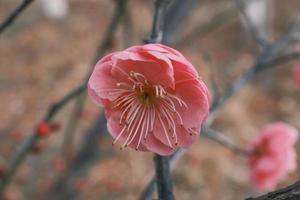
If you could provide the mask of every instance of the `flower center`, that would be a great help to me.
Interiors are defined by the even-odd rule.
[[[136,91],[137,95],[137,96],[142,104],[147,105],[154,104],[155,102],[155,94],[153,88],[150,87],[146,85],[143,86]]]
[[[120,139],[123,134],[127,132],[126,138],[121,148],[125,147],[132,143],[135,139],[136,145],[136,150],[138,150],[142,140],[146,141],[148,134],[153,134],[154,125],[158,123],[162,129],[169,146],[172,148],[178,144],[176,129],[178,124],[182,127],[186,129],[191,135],[196,134],[196,131],[190,128],[186,128],[184,127],[182,117],[175,107],[179,106],[188,108],[186,103],[181,99],[166,91],[164,87],[160,85],[155,85],[150,83],[143,74],[132,71],[128,74],[121,69],[117,68],[129,79],[130,83],[120,82],[116,84],[117,88],[104,90],[107,92],[118,97],[113,102],[115,108],[121,110],[121,115],[119,121],[119,123],[122,128],[118,136],[114,139],[113,144],[114,144]]]

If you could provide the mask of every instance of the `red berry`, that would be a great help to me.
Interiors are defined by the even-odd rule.
[[[51,131],[49,124],[45,122],[42,122],[38,124],[36,128],[36,134],[41,137],[45,137],[49,136],[49,135]]]

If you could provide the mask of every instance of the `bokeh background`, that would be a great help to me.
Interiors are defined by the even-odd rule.
[[[61,16],[51,17],[42,7],[42,1],[36,0],[0,38],[0,171],[4,169],[9,160],[23,141],[32,131],[52,103],[57,101],[83,81],[85,74],[89,71],[96,49],[102,38],[115,6],[115,0],[69,0],[69,8]],[[82,112],[78,117],[77,128],[72,132],[73,144],[66,144],[64,134],[68,120],[72,114],[74,102],[65,107],[54,120],[62,127],[48,138],[44,140],[39,152],[32,153],[18,171],[7,191],[8,198],[12,200],[37,200],[82,199],[128,200],[137,199],[145,186],[153,175],[153,167],[152,154],[139,152],[129,149],[120,150],[117,146],[111,147],[112,140],[107,132],[101,116],[102,109],[97,107],[88,99]],[[196,66],[199,73],[211,88],[214,79],[221,94],[233,80],[250,67],[255,61],[259,48],[244,27],[233,1],[229,0],[187,0],[184,13],[180,11],[170,16],[171,21],[166,26],[166,42],[180,51]],[[289,63],[277,68],[263,72],[243,88],[221,109],[212,127],[219,130],[233,142],[242,147],[254,138],[261,126],[269,122],[280,120],[287,122],[300,129],[300,95],[292,79],[291,67],[295,63]],[[173,175],[175,196],[180,200],[202,199],[209,200],[236,200],[261,194],[248,180],[248,171],[245,158],[202,136],[177,163]],[[125,14],[107,53],[125,48],[134,44],[139,44],[150,34],[153,10],[153,0],[129,0]],[[300,12],[300,0],[265,0],[268,2],[265,25],[262,29],[271,41],[286,33],[291,22]],[[0,0],[0,22],[12,11],[20,1],[16,0]],[[278,187],[289,185],[300,178],[299,170],[280,183]],[[84,146],[85,142],[90,141],[92,134],[93,145]],[[71,158],[73,162],[71,167],[66,161]],[[295,147],[300,151],[300,144]],[[68,171],[68,177],[63,176]]]

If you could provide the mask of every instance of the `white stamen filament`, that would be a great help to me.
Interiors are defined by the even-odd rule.
[[[114,101],[114,108],[119,108],[121,111],[119,122],[120,126],[123,126],[120,132],[113,142],[114,145],[121,137],[125,137],[121,149],[133,143],[134,140],[137,139],[136,150],[138,150],[141,144],[144,144],[149,134],[153,134],[154,127],[160,126],[163,132],[169,147],[174,148],[174,144],[177,145],[178,141],[176,130],[178,121],[183,128],[183,121],[183,120],[176,106],[184,107],[188,108],[187,104],[180,98],[166,91],[162,85],[152,85],[143,74],[132,71],[128,74],[119,67],[116,68],[131,81],[127,83],[123,82],[119,82],[115,85],[119,88],[107,89],[101,90],[116,97]],[[194,134],[196,131],[190,128],[185,128],[189,133]],[[172,136],[172,142],[170,139]]]

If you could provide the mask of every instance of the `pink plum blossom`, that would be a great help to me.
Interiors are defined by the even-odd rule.
[[[290,172],[294,171],[296,168],[296,154],[294,146],[298,138],[298,131],[293,127],[285,123],[281,122],[277,122],[266,125],[261,131],[257,138],[249,145],[250,153],[248,158],[248,162],[250,167],[250,177],[252,181],[256,186],[259,190],[265,190],[274,189],[277,183],[281,180]]]
[[[167,46],[160,44],[149,44],[141,46],[133,46],[123,51],[115,52],[102,58],[96,65],[88,83],[88,93],[95,103],[104,107],[109,132],[114,139],[113,144],[119,142],[123,148],[128,146],[137,150],[154,152],[161,155],[169,155],[175,151],[177,147],[187,147],[195,142],[200,132],[201,126],[208,114],[209,110],[209,95],[207,87],[199,77],[197,72],[191,63],[179,52]]]

